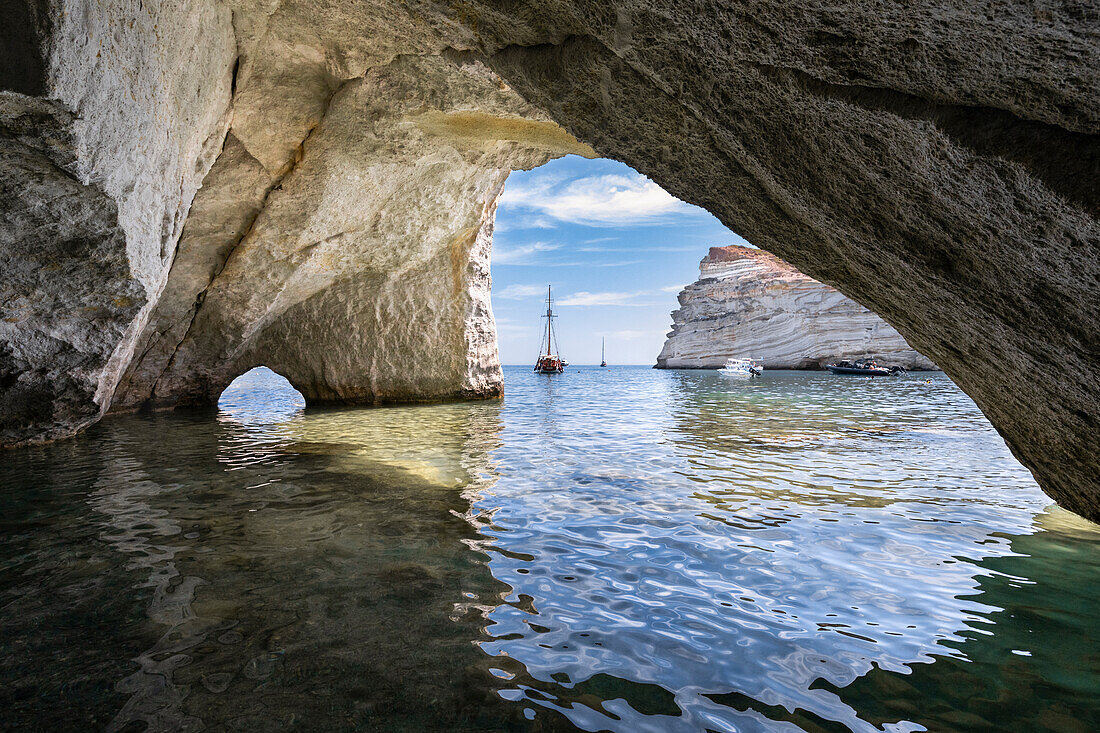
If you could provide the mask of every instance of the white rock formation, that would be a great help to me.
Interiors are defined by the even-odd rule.
[[[810,278],[775,256],[757,249],[732,246],[712,248],[700,264],[700,279],[682,290],[678,298],[681,307],[672,314],[674,323],[656,364],[660,368],[720,368],[728,358],[747,357],[758,359],[769,369],[817,369],[832,361],[874,356],[880,364],[918,370],[937,369],[932,361],[913,350],[900,334],[869,310],[830,287]]]
[[[261,363],[280,371],[311,401],[368,403],[498,395],[501,379],[489,293],[489,259],[495,204],[508,173],[568,153],[592,156],[594,152],[520,97],[480,60],[454,53],[432,28],[381,0],[319,6],[178,0],[150,5],[57,0],[45,16],[30,19],[46,37],[40,80],[16,78],[14,86],[43,96],[0,90],[0,272],[0,445],[69,435],[110,410],[212,403],[235,376]]]
[[[501,377],[489,293],[489,257],[496,200],[511,169],[534,167],[559,154],[592,152],[524,102],[478,61],[456,63],[438,56],[400,56],[336,87],[296,152],[267,134],[245,146],[231,129],[225,149],[197,197],[165,291],[112,403],[116,411],[143,405],[209,404],[239,374],[261,363],[284,375],[311,403],[417,401],[499,394]]]

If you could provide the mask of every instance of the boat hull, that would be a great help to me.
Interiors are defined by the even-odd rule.
[[[556,374],[563,373],[566,362],[553,355],[540,357],[536,363],[533,372],[545,374]]]
[[[877,376],[892,376],[893,374],[890,370],[882,368],[869,368],[847,367],[828,365],[827,367],[833,374],[850,375]]]
[[[718,372],[723,376],[737,378],[749,378],[762,375],[762,370],[733,370],[719,369]]]
[[[762,375],[763,367],[752,360],[747,358],[732,358],[728,359],[724,367],[718,370],[723,376],[734,377],[750,377]]]

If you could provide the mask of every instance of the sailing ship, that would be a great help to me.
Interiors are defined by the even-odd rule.
[[[545,351],[539,355],[534,368],[534,372],[546,374],[555,374],[564,372],[564,368],[567,363],[560,357],[555,348],[557,342],[554,337],[552,305],[550,287],[548,284],[547,305],[546,313],[543,317],[547,319],[544,333],[545,339],[540,341],[540,351],[541,343],[545,343]]]
[[[605,353],[605,342],[606,340],[604,336],[601,341],[601,360],[600,367],[606,367],[608,366],[606,362]]]

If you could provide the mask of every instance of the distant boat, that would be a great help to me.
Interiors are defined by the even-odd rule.
[[[718,371],[721,375],[731,377],[752,377],[761,375],[764,367],[758,364],[754,360],[747,358],[732,358],[727,360],[725,366]]]
[[[600,367],[607,367],[605,355],[605,336],[601,343],[601,360]]]
[[[564,368],[567,364],[554,349],[553,318],[551,293],[548,285],[547,310],[543,317],[547,319],[545,330],[545,352],[540,354],[534,367],[534,372],[546,374],[556,374],[564,372]]]
[[[902,373],[906,370],[901,366],[888,367],[879,367],[873,358],[854,362],[848,361],[842,361],[838,364],[829,364],[825,367],[834,374],[847,375],[882,376],[894,376]]]

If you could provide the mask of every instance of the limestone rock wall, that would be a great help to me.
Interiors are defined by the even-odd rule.
[[[186,231],[166,290],[113,406],[119,410],[148,403],[165,406],[211,403],[238,374],[262,363],[285,375],[311,401],[363,402],[436,399],[458,396],[499,394],[500,375],[489,296],[488,259],[495,202],[511,169],[542,164],[563,144],[583,152],[584,148],[564,134],[548,143],[544,135],[560,129],[537,115],[478,61],[457,64],[437,56],[398,58],[336,88],[289,169],[274,179],[268,166],[238,147],[232,131],[222,158],[210,173],[209,195],[196,198],[196,229]],[[476,110],[481,120],[472,135],[467,119]]]
[[[551,0],[537,3],[364,0],[28,0],[5,18],[0,53],[3,111],[0,216],[0,438],[5,444],[72,433],[108,409],[207,401],[231,373],[254,362],[277,359],[315,394],[373,401],[391,395],[442,397],[443,385],[357,377],[396,373],[336,338],[364,324],[388,360],[416,343],[432,355],[492,340],[479,266],[494,195],[508,170],[573,150],[624,160],[685,201],[706,207],[734,230],[879,314],[971,395],[1052,497],[1074,511],[1100,520],[1100,340],[1100,10],[1093,1],[906,1]],[[493,393],[492,356],[447,352],[448,394]],[[292,344],[318,318],[332,335],[308,334],[327,365]],[[421,337],[382,324],[386,312],[427,324]]]
[[[39,78],[1,74],[11,91],[0,92],[1,191],[0,246],[0,443],[65,436],[97,419],[105,409],[165,280],[193,196],[220,148],[226,127],[235,49],[229,8],[210,0],[157,3],[100,3],[89,0],[59,0],[28,4],[28,33],[39,42],[22,53]],[[40,90],[41,98],[18,92]]]
[[[974,399],[1047,493],[1063,506],[1100,521],[1100,297],[1100,6],[1087,2],[805,2],[626,1],[613,3],[551,2],[519,13],[489,0],[463,5],[462,24],[473,33],[488,64],[519,91],[603,155],[627,162],[681,199],[703,206],[744,237],[873,310],[941,368]]]
[[[313,401],[373,402],[499,395],[501,380],[489,294],[488,261],[495,201],[510,169],[534,167],[559,154],[593,152],[521,98],[478,60],[444,53],[446,42],[428,26],[389,2],[263,3],[240,2],[90,3],[62,0],[29,8],[30,56],[23,69],[38,68],[39,81],[0,75],[9,88],[42,93],[42,98],[3,91],[0,143],[15,152],[0,162],[0,186],[14,195],[0,222],[0,264],[5,264],[0,345],[0,442],[14,444],[69,435],[108,411],[211,403],[236,375],[260,363],[279,367]]]
[[[677,296],[681,307],[673,313],[673,327],[656,362],[659,368],[721,368],[727,359],[748,356],[761,361],[768,369],[817,369],[832,361],[873,356],[884,366],[900,366],[912,370],[937,369],[931,361],[913,350],[897,332],[876,315],[830,287],[808,277],[773,255],[746,247],[713,247],[700,264],[700,279],[687,287]]]
[[[99,411],[95,398],[103,377],[103,369],[146,302],[146,289],[132,276],[126,254],[126,234],[118,224],[117,205],[97,187],[83,185],[77,177],[70,114],[57,104],[0,92],[0,129],[10,137],[0,138],[0,200],[4,209],[0,225],[0,444],[17,442],[29,435],[62,435],[94,420]]]

